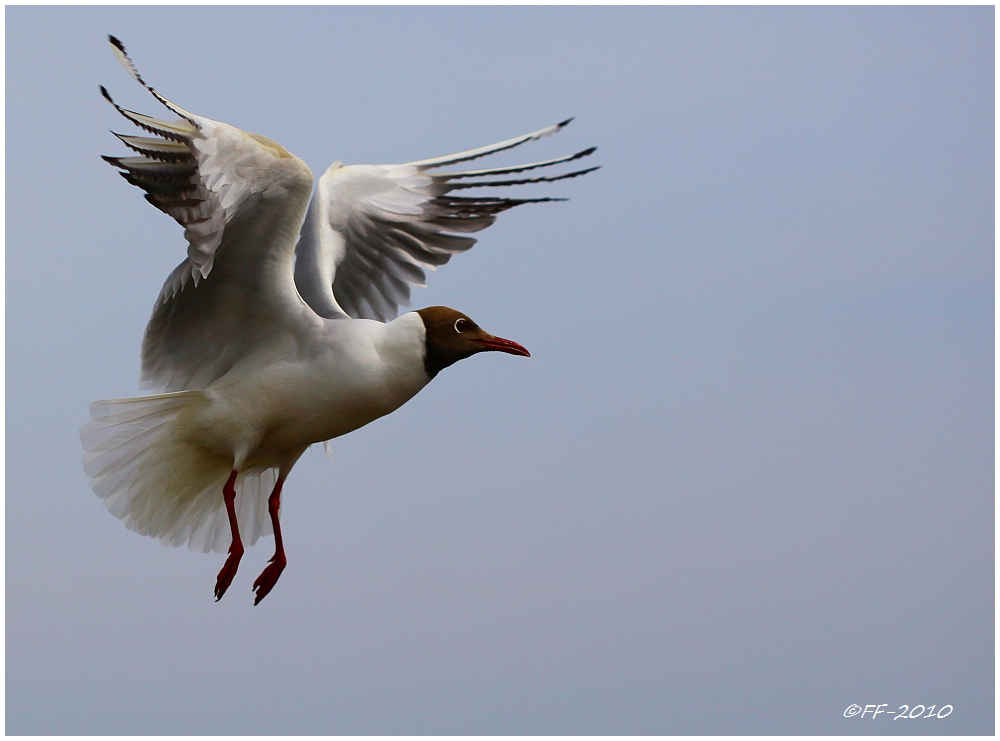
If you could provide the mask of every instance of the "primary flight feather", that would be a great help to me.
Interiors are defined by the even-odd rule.
[[[424,286],[425,274],[476,243],[469,235],[490,226],[501,212],[519,205],[560,199],[456,195],[467,190],[557,181],[589,173],[597,167],[541,176],[532,172],[589,156],[594,147],[569,156],[518,166],[443,172],[438,169],[504,151],[558,132],[568,121],[493,145],[398,165],[332,165],[315,185],[306,164],[269,138],[188,112],[163,97],[142,79],[120,41],[110,36],[112,50],[128,72],[179,119],[171,123],[121,108],[102,86],[102,95],[144,135],[115,135],[134,155],[106,158],[128,182],[145,190],[147,200],[183,225],[188,255],[168,276],[157,299],[142,344],[142,385],[165,393],[92,403],[91,421],[81,428],[85,472],[107,508],[130,528],[168,544],[230,554],[216,581],[215,596],[220,599],[232,583],[246,544],[273,533],[277,542],[274,557],[254,584],[256,604],[271,591],[286,564],[280,525],[281,488],[291,469],[309,445],[343,435],[399,408],[447,366],[481,351],[529,355],[519,344],[488,334],[465,314],[446,307],[430,307],[396,317],[399,305],[409,306],[410,286]]]

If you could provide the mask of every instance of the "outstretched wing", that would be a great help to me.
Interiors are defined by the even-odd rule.
[[[154,136],[115,135],[139,156],[103,158],[120,169],[124,179],[146,191],[146,200],[181,223],[188,243],[187,258],[167,277],[148,324],[142,347],[142,385],[170,391],[204,387],[230,370],[237,362],[271,343],[292,340],[322,321],[298,298],[293,279],[293,250],[312,189],[312,176],[305,164],[273,141],[191,113],[170,102],[143,81],[119,41],[110,36],[113,51],[131,75],[181,120],[169,123],[119,107],[102,86],[102,94],[127,119]]]
[[[557,198],[506,198],[494,196],[458,196],[451,193],[467,189],[558,181],[592,172],[596,167],[555,175],[496,180],[491,177],[521,173],[577,160],[595,152],[595,147],[564,157],[518,166],[433,174],[428,171],[503,151],[555,133],[572,120],[499,143],[459,153],[397,165],[363,165],[343,167],[338,161],[322,176],[308,212],[296,250],[295,283],[302,297],[320,315],[329,318],[363,318],[387,321],[395,317],[399,305],[409,306],[410,286],[425,284],[425,271],[443,265],[455,254],[468,250],[477,240],[463,235],[483,230],[494,222],[499,213],[522,204],[561,200]]]

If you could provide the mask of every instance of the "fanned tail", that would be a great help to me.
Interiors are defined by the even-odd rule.
[[[91,405],[92,421],[81,427],[80,436],[86,453],[83,464],[91,486],[109,511],[124,522],[128,528],[172,546],[188,545],[191,550],[225,552],[231,543],[231,533],[222,495],[223,487],[231,471],[232,461],[206,452],[187,443],[178,432],[186,411],[204,403],[205,397],[201,391],[183,391],[175,393],[95,402]],[[261,537],[272,533],[266,501],[277,477],[273,468],[240,476],[237,480],[236,512],[244,544],[251,545]]]

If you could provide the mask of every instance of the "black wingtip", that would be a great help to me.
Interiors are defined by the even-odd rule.
[[[566,126],[571,122],[573,121],[575,117],[571,117],[557,124],[558,128],[562,128]]]
[[[594,146],[580,152],[576,156],[580,158],[584,157],[589,156],[595,152],[598,147]]]
[[[109,103],[114,104],[114,102],[107,90],[102,84],[100,90],[103,96]]]
[[[109,34],[108,39],[110,43],[116,47],[123,53],[125,53],[125,49],[123,44],[118,38],[113,35]]]

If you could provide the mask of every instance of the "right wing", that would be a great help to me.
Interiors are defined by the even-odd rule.
[[[118,107],[102,86],[103,95],[127,119],[156,137],[116,136],[140,156],[103,158],[120,169],[125,180],[145,190],[148,201],[183,225],[188,243],[187,257],[167,278],[148,324],[142,346],[142,386],[170,391],[205,387],[231,369],[239,361],[270,343],[293,340],[322,322],[296,293],[293,276],[294,247],[312,188],[312,176],[305,164],[273,141],[188,112],[168,101],[143,81],[117,39],[110,37],[113,51],[129,73],[182,120],[170,123]]]
[[[361,165],[342,167],[338,161],[321,178],[309,208],[296,251],[295,282],[301,296],[319,315],[329,318],[363,318],[387,321],[395,317],[399,305],[409,306],[410,286],[424,286],[426,269],[433,270],[477,242],[474,238],[459,235],[480,231],[494,223],[497,214],[521,204],[564,199],[450,195],[455,190],[557,181],[586,174],[597,167],[556,175],[498,180],[480,179],[529,171],[573,161],[591,154],[597,148],[589,148],[573,155],[524,165],[457,172],[430,173],[432,169],[472,160],[548,136],[569,124],[569,120],[529,134],[464,152],[397,165]]]

